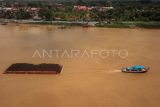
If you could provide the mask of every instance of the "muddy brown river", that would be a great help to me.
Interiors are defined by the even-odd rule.
[[[103,28],[89,28],[73,27],[69,29],[58,29],[57,26],[45,25],[21,25],[10,24],[6,25],[0,25],[0,107],[160,107],[160,59],[159,55],[160,51],[160,29],[143,29],[139,28],[133,29]],[[57,63],[63,65],[63,72],[59,75],[11,74],[2,74],[6,69],[9,66],[14,63],[24,63],[34,63],[35,64],[44,63]],[[149,72],[142,74],[127,74],[120,71],[122,67],[137,65],[144,65],[150,68]],[[109,52],[109,56],[102,57],[96,52]],[[55,50],[63,50],[58,57],[52,52]],[[125,51],[120,54],[115,53],[115,55],[111,54],[112,50]],[[74,56],[69,52],[74,49]],[[88,54],[82,55],[83,52],[89,52]],[[44,49],[46,55],[42,56]],[[94,51],[92,55],[89,53]],[[106,53],[102,53],[100,54],[106,55]],[[77,54],[81,56],[77,58]],[[82,54],[78,54],[77,51],[81,53]],[[70,55],[66,54],[67,51]]]

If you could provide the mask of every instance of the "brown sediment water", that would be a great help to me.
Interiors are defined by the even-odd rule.
[[[160,56],[159,58],[160,49],[159,45],[160,41],[160,29],[129,29],[107,28],[88,28],[74,27],[70,29],[59,29],[55,26],[47,25],[21,25],[9,24],[4,26],[0,25],[0,98],[0,107],[90,107],[160,107],[160,87],[159,83],[160,69],[159,65],[160,63]],[[84,51],[85,50],[119,50],[124,49],[128,51],[128,56],[124,58],[110,56],[106,58],[94,57],[90,58],[86,57],[79,58],[75,57],[70,58],[56,57],[32,57],[36,50],[44,50],[42,49],[49,50],[73,50],[72,49]],[[13,63],[31,63],[35,64],[44,63],[57,63],[63,65],[63,70],[60,75],[35,75],[37,74],[29,75],[25,74],[23,75],[11,74],[7,75],[2,73]],[[137,64],[144,65],[150,68],[149,72],[142,74],[129,74],[121,73],[120,68]]]

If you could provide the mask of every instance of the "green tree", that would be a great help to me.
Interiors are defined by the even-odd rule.
[[[19,9],[16,14],[16,18],[19,19],[27,19],[31,18],[31,17],[30,13],[23,9]]]
[[[112,0],[107,0],[106,4],[107,2],[107,6],[112,6]]]
[[[50,21],[54,20],[54,13],[52,9],[44,8],[42,8],[39,12],[39,16],[43,18],[41,19],[49,20]]]

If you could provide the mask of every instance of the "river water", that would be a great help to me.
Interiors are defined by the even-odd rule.
[[[0,107],[77,107],[148,107],[159,107],[160,95],[160,87],[159,82],[160,70],[159,66],[160,62],[160,56],[159,58],[160,49],[159,45],[160,41],[160,29],[143,29],[139,28],[133,29],[105,28],[89,28],[73,27],[69,29],[58,29],[57,26],[45,25],[27,25],[23,24],[19,25],[11,24],[4,26],[0,25],[0,72],[1,70],[0,79]],[[9,66],[14,63],[24,63],[34,63],[35,64],[44,63],[57,63],[63,65],[63,72],[59,75],[32,75],[2,74],[6,69]],[[143,65],[150,67],[150,71],[144,74],[129,74],[121,73],[120,69],[127,66],[136,65]],[[71,50],[75,50],[81,53],[86,52],[93,52],[94,50],[93,56],[86,54],[83,56],[78,57],[75,55],[61,53],[58,57],[53,53],[48,56],[42,56],[44,49],[49,55],[50,50],[62,50],[69,53]],[[110,52],[109,56],[105,57],[101,57],[96,52]],[[117,54],[113,55],[113,50],[123,51],[121,55]]]

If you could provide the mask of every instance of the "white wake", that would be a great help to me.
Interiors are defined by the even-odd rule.
[[[114,70],[110,71],[106,71],[106,73],[120,73],[122,71],[120,70]]]

